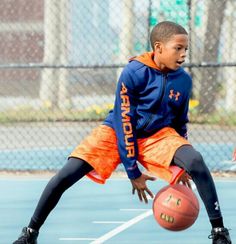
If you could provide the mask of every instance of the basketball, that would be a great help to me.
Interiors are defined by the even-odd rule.
[[[189,188],[183,185],[177,184],[173,185],[169,185],[162,188],[156,195],[153,202],[153,211],[154,217],[161,227],[171,231],[179,231],[184,230],[188,228],[193,225],[197,218],[199,213],[199,202],[196,196],[193,191]]]

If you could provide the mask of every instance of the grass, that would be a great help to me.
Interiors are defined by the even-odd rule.
[[[4,124],[5,123],[27,122],[40,122],[73,121],[95,121],[102,120],[105,116],[105,112],[99,113],[95,111],[90,111],[68,110],[62,110],[56,109],[52,110],[46,109],[38,109],[22,108],[20,109],[11,109],[4,112],[0,113],[0,123]]]
[[[236,114],[234,113],[230,113],[224,110],[219,110],[209,114],[203,114],[197,111],[190,111],[189,115],[190,121],[191,123],[200,124],[220,125],[225,126],[236,126]]]
[[[93,105],[82,110],[68,109],[52,109],[46,108],[36,109],[29,106],[14,108],[16,109],[10,109],[0,112],[0,123],[3,124],[7,123],[28,122],[62,122],[66,121],[70,122],[77,121],[100,121],[104,119],[109,111],[113,105],[111,104],[104,104],[103,106]],[[190,105],[189,119],[191,123],[204,124],[212,124],[232,126],[236,126],[236,113],[229,113],[224,110],[218,110],[211,114],[202,114],[198,111],[198,107],[195,102]]]

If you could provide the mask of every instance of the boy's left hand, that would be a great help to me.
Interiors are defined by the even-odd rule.
[[[154,177],[149,176],[145,174],[142,174],[141,176],[135,179],[132,179],[130,180],[132,184],[132,194],[135,194],[136,189],[137,190],[138,196],[141,202],[144,200],[145,203],[148,203],[147,197],[146,195],[146,191],[150,197],[153,198],[154,196],[152,192],[149,189],[146,184],[146,181],[149,180],[153,181],[157,179]]]
[[[191,182],[190,184],[191,177],[185,172],[178,178],[177,182],[178,184],[181,183],[186,186],[190,188],[191,188]]]

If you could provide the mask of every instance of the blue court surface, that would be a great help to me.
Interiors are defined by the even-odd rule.
[[[148,204],[140,203],[137,196],[131,194],[131,183],[125,178],[112,178],[104,185],[100,185],[88,180],[84,179],[77,183],[65,192],[57,206],[51,213],[41,229],[39,239],[40,244],[101,243],[119,244],[121,243],[134,244],[138,243],[143,244],[149,244],[153,243],[162,244],[209,244],[213,242],[207,238],[211,228],[204,208],[200,199],[201,208],[199,216],[194,225],[185,231],[177,232],[172,232],[161,228],[155,221],[152,214],[152,199]],[[0,192],[1,196],[0,203],[0,244],[10,244],[17,238],[23,226],[27,225],[42,191],[50,178],[28,177],[14,177],[2,176],[0,182]],[[215,179],[225,223],[225,225],[232,230],[230,231],[233,243],[236,243],[236,195],[235,191],[236,187],[236,180],[231,178]],[[152,191],[156,193],[166,183],[160,180],[153,182],[148,182],[148,185]]]

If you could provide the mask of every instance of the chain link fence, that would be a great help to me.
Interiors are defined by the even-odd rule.
[[[110,0],[0,0],[0,141],[0,170],[58,170],[65,162],[66,158],[71,151],[93,127],[101,123],[106,114],[113,105],[116,82],[122,68],[130,56],[137,55],[150,50],[149,35],[150,31],[155,24],[164,20],[174,21],[184,26],[189,31],[190,45],[186,68],[193,77],[194,85],[190,107],[189,139],[196,148],[200,150],[212,171],[236,170],[235,166],[230,162],[233,149],[236,145],[236,45],[236,1],[229,0]]]

